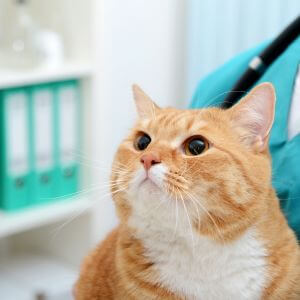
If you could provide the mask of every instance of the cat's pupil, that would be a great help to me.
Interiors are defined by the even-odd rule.
[[[137,142],[137,147],[139,150],[143,150],[147,148],[147,147],[150,143],[151,142],[151,138],[147,135],[145,134],[140,137],[139,138]]]
[[[206,146],[204,141],[198,138],[190,141],[188,146],[189,152],[193,155],[198,155],[202,153],[205,149]]]

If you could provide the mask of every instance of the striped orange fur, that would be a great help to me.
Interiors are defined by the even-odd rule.
[[[84,260],[79,278],[74,290],[76,300],[119,299],[176,299],[233,300],[254,299],[277,300],[300,299],[300,247],[279,206],[279,201],[271,184],[271,162],[268,147],[268,139],[274,116],[275,94],[271,84],[265,83],[255,88],[235,106],[228,110],[213,108],[194,110],[180,110],[173,108],[159,108],[139,87],[133,86],[139,119],[129,135],[121,144],[116,154],[112,169],[111,184],[112,195],[120,222],[119,226]],[[138,143],[145,133],[152,140],[142,151]],[[189,150],[191,139],[200,145],[201,150]]]

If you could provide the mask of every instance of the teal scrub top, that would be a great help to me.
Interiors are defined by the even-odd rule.
[[[275,119],[270,138],[270,148],[272,159],[273,185],[280,200],[281,205],[290,225],[294,230],[300,240],[300,134],[288,140],[288,120],[292,97],[295,79],[300,61],[300,38],[298,38],[288,47],[266,71],[257,83],[266,82],[272,82],[275,88],[277,97]],[[225,98],[226,94],[233,86],[247,68],[248,64],[252,58],[258,54],[265,48],[267,43],[264,43],[237,56],[215,71],[202,80],[198,85],[190,105],[191,108],[200,108],[210,106],[219,106]]]

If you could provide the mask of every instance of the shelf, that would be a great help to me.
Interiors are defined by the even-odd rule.
[[[86,198],[75,198],[73,199],[68,199],[55,202],[50,204],[46,204],[42,206],[34,207],[18,212],[14,213],[8,213],[0,212],[0,239],[11,235],[29,230],[38,227],[56,222],[64,219],[69,217],[70,219],[78,214],[88,211],[91,206],[91,201]]]
[[[20,299],[24,300],[41,299],[73,299],[72,294],[72,287],[78,276],[78,271],[63,261],[59,260],[55,257],[36,252],[30,253],[21,253],[12,254],[6,257],[1,260],[0,281],[1,299]]]
[[[1,68],[0,73],[0,89],[20,86],[24,86],[46,82],[51,82],[61,80],[85,77],[91,75],[93,71],[93,69],[91,65],[87,63],[64,63],[61,67],[57,68],[39,68],[25,71],[21,70],[13,70],[5,69]]]

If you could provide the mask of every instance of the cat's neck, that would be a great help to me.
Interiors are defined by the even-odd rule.
[[[171,291],[183,295],[187,299],[198,299],[196,295],[201,295],[205,290],[208,299],[242,299],[242,294],[237,293],[238,298],[234,298],[236,295],[236,291],[232,292],[228,291],[228,285],[243,284],[243,288],[247,290],[247,286],[253,278],[257,279],[257,283],[251,292],[254,300],[261,292],[261,287],[264,283],[265,277],[261,275],[265,272],[266,264],[266,250],[257,238],[256,227],[248,228],[239,238],[228,244],[223,244],[214,240],[207,236],[203,236],[193,229],[187,215],[178,213],[177,226],[176,223],[176,213],[170,209],[165,210],[163,204],[156,210],[134,211],[129,221],[129,231],[136,243],[142,246],[143,252],[139,254],[148,259],[150,263],[154,265],[159,274],[157,278],[161,278],[159,283]],[[244,274],[247,278],[241,283],[238,275],[236,276],[239,272]],[[216,295],[215,286],[217,282],[220,288]],[[253,269],[253,263],[259,267]],[[147,213],[147,217],[142,213]]]

